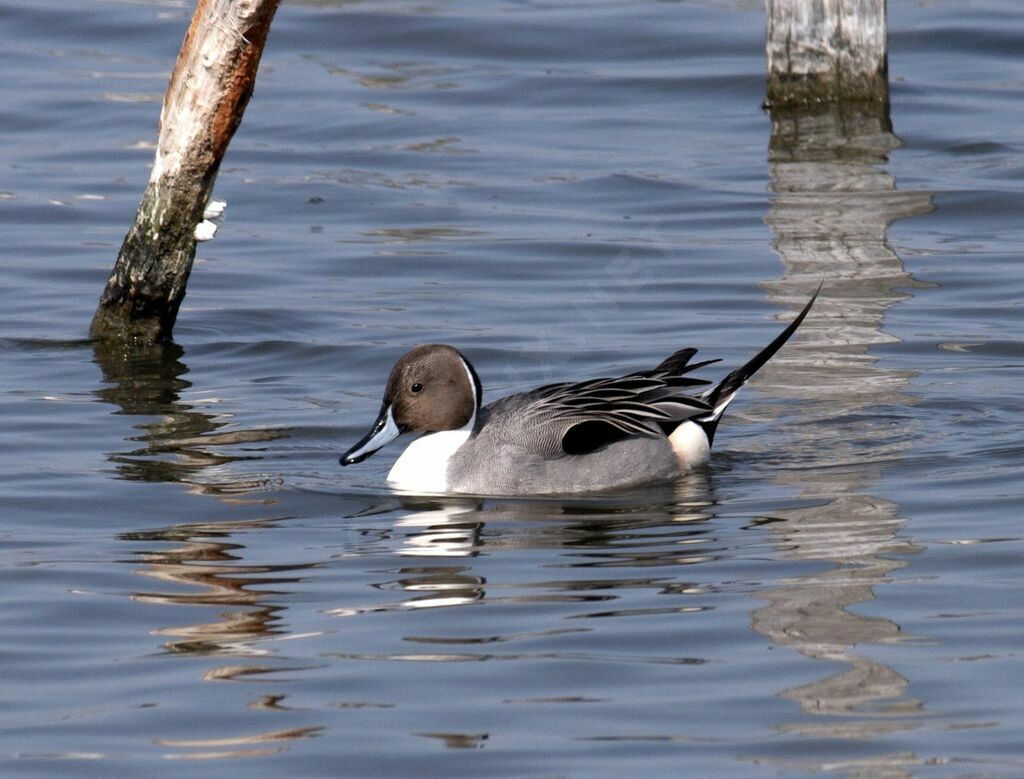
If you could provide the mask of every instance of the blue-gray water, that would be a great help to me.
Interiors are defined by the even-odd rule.
[[[253,100],[220,172],[216,195],[230,204],[217,239],[201,246],[171,349],[133,355],[95,349],[84,339],[95,304],[147,180],[160,100],[191,10],[191,2],[20,1],[0,3],[0,585],[0,771],[4,776],[601,777],[648,776],[1024,777],[1023,373],[1024,7],[1016,2],[889,2],[892,132],[853,130],[846,148],[802,155],[775,146],[763,99],[763,13],[758,2],[387,2],[286,4],[277,12]],[[490,397],[546,382],[638,370],[689,344],[732,368],[770,340],[823,278],[826,290],[798,338],[740,395],[719,432],[714,467],[672,487],[570,501],[399,500],[381,485],[397,448],[342,471],[336,459],[372,422],[389,364],[411,344],[441,339],[474,358]]]

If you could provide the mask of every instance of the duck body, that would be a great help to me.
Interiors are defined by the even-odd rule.
[[[681,464],[666,436],[653,429],[649,435],[632,435],[597,446],[580,453],[565,453],[556,427],[532,426],[530,420],[515,410],[529,407],[536,399],[525,393],[505,398],[480,410],[480,419],[472,434],[452,454],[446,466],[447,489],[454,492],[480,494],[539,494],[588,492],[619,489],[645,483],[672,480],[681,473]]]
[[[796,318],[770,345],[711,389],[704,389],[710,382],[687,375],[718,360],[691,363],[697,349],[679,349],[652,369],[618,377],[549,385],[481,405],[481,382],[467,357],[449,345],[435,344],[419,345],[402,357],[391,372],[378,418],[370,431],[339,460],[343,466],[358,463],[404,432],[424,433],[407,447],[388,474],[388,483],[404,492],[492,495],[540,495],[606,491],[671,480],[707,462],[719,419],[740,388],[791,336],[811,308],[817,292]]]

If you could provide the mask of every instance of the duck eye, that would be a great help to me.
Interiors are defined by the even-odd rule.
[[[416,383],[412,384],[411,389],[412,393],[420,393],[423,389],[423,385],[417,381]]]

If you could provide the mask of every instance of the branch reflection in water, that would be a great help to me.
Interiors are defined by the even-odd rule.
[[[286,585],[302,581],[301,577],[282,575],[316,567],[315,563],[284,565],[257,565],[241,563],[241,553],[247,548],[236,540],[245,533],[272,526],[273,520],[178,525],[168,528],[122,534],[122,541],[157,542],[163,547],[158,550],[141,550],[136,553],[144,565],[136,573],[166,584],[185,586],[188,590],[167,592],[139,591],[133,596],[135,600],[151,603],[207,607],[230,607],[231,611],[219,612],[211,622],[156,629],[155,634],[175,638],[163,645],[169,652],[236,657],[257,657],[271,654],[261,644],[289,634],[279,627],[283,606],[274,604],[274,598],[287,595]],[[231,666],[206,673],[207,679],[224,679],[278,670],[254,666]]]
[[[162,645],[169,654],[199,658],[225,658],[228,662],[208,668],[200,677],[207,682],[244,681],[288,671],[309,670],[282,659],[273,646],[278,642],[312,637],[315,633],[300,634],[286,629],[282,617],[287,607],[282,602],[290,593],[288,586],[304,580],[295,573],[317,568],[318,563],[260,565],[242,562],[247,548],[239,539],[274,526],[274,518],[248,521],[220,521],[208,524],[194,523],[122,534],[121,539],[135,544],[156,545],[157,549],[137,549],[135,555],[141,565],[135,572],[164,586],[159,590],[138,590],[131,596],[134,601],[151,604],[192,607],[188,614],[194,615],[197,608],[207,617],[206,621],[158,627],[152,633],[168,640]],[[318,725],[250,732],[239,736],[232,732],[246,727],[239,711],[238,723],[231,717],[223,722],[225,735],[184,739],[154,738],[154,744],[175,749],[168,757],[202,760],[264,756],[284,750],[283,743],[318,735],[325,727]],[[285,711],[284,694],[263,695],[248,704],[250,710]]]
[[[238,537],[274,525],[273,516],[256,520],[191,523],[121,534],[122,541],[158,545],[157,549],[138,550],[134,562],[142,562],[136,573],[169,586],[166,591],[137,591],[131,597],[138,602],[217,609],[208,621],[156,628],[153,634],[168,638],[163,648],[176,656],[248,658],[206,670],[201,677],[206,681],[228,681],[284,671],[273,659],[268,643],[298,637],[282,628],[280,614],[285,608],[274,601],[288,594],[285,587],[302,579],[288,573],[312,568],[316,564],[260,565],[241,563],[245,548]],[[139,444],[136,448],[107,455],[122,479],[185,484],[192,493],[216,497],[219,502],[269,504],[274,502],[246,497],[265,490],[274,480],[261,476],[238,477],[223,467],[235,461],[261,459],[249,449],[243,454],[221,452],[222,447],[251,445],[286,437],[286,430],[233,430],[228,413],[206,414],[180,398],[189,387],[183,349],[175,344],[124,346],[96,342],[93,357],[102,370],[104,385],[94,392],[98,400],[115,405],[119,414],[148,418],[136,426],[140,434],[128,439]],[[154,744],[174,749],[167,757],[201,760],[264,756],[282,751],[284,743],[317,735],[323,728],[317,725],[192,739],[154,738]],[[269,702],[265,696],[249,706],[253,709],[281,709],[280,696]]]
[[[136,449],[107,455],[121,477],[129,480],[186,484],[199,494],[240,495],[264,489],[272,480],[266,476],[249,476],[241,479],[226,472],[222,466],[242,460],[258,461],[261,457],[250,449],[223,454],[221,448],[257,444],[287,437],[288,431],[279,429],[237,429],[228,412],[208,413],[181,399],[181,394],[193,386],[185,377],[188,372],[182,347],[174,343],[127,346],[96,341],[93,356],[103,373],[103,386],[94,392],[99,400],[117,406],[119,414],[155,418],[136,425],[141,434],[128,439],[140,444]],[[208,398],[206,403],[215,404],[215,398]]]
[[[188,614],[194,616],[197,607],[207,620],[160,627],[153,634],[167,639],[163,645],[169,654],[199,658],[226,658],[225,664],[211,666],[200,676],[204,682],[242,681],[292,671],[309,670],[282,659],[273,646],[278,642],[313,637],[315,633],[300,634],[286,629],[282,617],[287,608],[282,602],[290,593],[288,586],[304,581],[297,573],[318,567],[318,563],[259,565],[242,561],[248,547],[239,540],[249,534],[272,528],[277,520],[269,519],[183,524],[165,528],[122,534],[121,540],[158,548],[136,549],[137,573],[163,585],[160,590],[138,590],[131,597],[139,603],[192,607]],[[218,735],[207,738],[174,739],[156,738],[153,743],[178,750],[167,756],[199,760],[263,756],[283,750],[282,742],[311,737],[325,729],[321,725],[258,731],[240,735]],[[247,705],[250,710],[283,711],[285,695],[264,695]],[[231,717],[224,721],[225,732],[231,733],[234,728],[244,728],[240,715],[238,724]]]
[[[786,273],[767,285],[770,300],[794,310],[823,279],[825,289],[801,331],[801,341],[767,366],[758,386],[773,397],[802,399],[801,423],[779,428],[789,444],[790,467],[779,469],[781,483],[798,488],[800,497],[823,499],[821,505],[778,512],[763,521],[784,559],[825,561],[834,567],[756,594],[769,603],[753,612],[752,627],[777,644],[792,647],[807,657],[845,664],[845,671],[778,693],[796,702],[804,713],[831,719],[816,723],[803,721],[778,725],[779,730],[816,738],[867,738],[893,730],[917,727],[925,709],[921,701],[907,695],[907,678],[854,647],[904,640],[899,626],[890,620],[851,613],[846,607],[874,599],[876,587],[891,581],[889,574],[907,564],[897,557],[919,550],[902,536],[898,505],[870,493],[887,466],[906,454],[916,434],[901,408],[915,401],[906,390],[911,373],[880,366],[869,348],[895,340],[882,330],[884,314],[920,284],[911,278],[885,236],[891,221],[927,214],[932,208],[930,192],[898,192],[893,178],[883,167],[899,140],[891,132],[887,105],[834,107],[816,112],[780,112],[773,114],[769,160],[773,203],[767,220]],[[894,754],[850,769],[904,775],[901,766],[917,758]],[[802,770],[824,771],[824,765],[800,764]]]

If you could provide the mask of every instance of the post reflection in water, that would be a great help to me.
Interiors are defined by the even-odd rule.
[[[910,446],[915,432],[897,408],[914,401],[905,391],[912,374],[880,366],[869,348],[895,340],[882,330],[884,314],[918,284],[909,276],[885,235],[890,221],[926,214],[932,209],[930,192],[898,192],[893,178],[883,167],[898,141],[891,131],[887,106],[841,107],[814,113],[773,113],[769,162],[773,202],[767,220],[786,273],[766,286],[770,300],[795,310],[822,280],[823,294],[802,328],[800,341],[766,366],[759,387],[776,397],[801,398],[804,424],[784,428],[795,467],[779,470],[781,482],[799,489],[801,496],[825,500],[817,507],[782,511],[765,523],[784,559],[826,561],[835,567],[756,594],[768,604],[754,611],[751,626],[777,644],[788,646],[813,659],[844,663],[847,670],[779,693],[797,703],[804,713],[830,718],[818,723],[796,722],[777,726],[809,737],[866,738],[895,729],[912,728],[926,712],[923,703],[907,695],[908,679],[855,647],[903,640],[899,626],[890,620],[851,613],[846,608],[875,598],[874,590],[906,563],[893,557],[918,550],[902,536],[898,505],[870,493],[884,466],[897,460]],[[899,754],[851,766],[851,771],[885,770],[887,775],[903,775],[900,766],[917,759]],[[822,766],[800,764],[806,770],[822,770]]]

